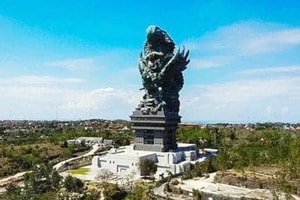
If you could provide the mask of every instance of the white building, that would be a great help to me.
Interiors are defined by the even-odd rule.
[[[76,139],[67,140],[67,143],[70,144],[80,144],[81,142],[85,142],[85,144],[89,146],[93,146],[95,144],[101,144],[103,142],[103,138],[101,137],[79,137]]]
[[[174,152],[158,152],[144,151],[134,150],[134,145],[126,146],[116,149],[111,149],[106,155],[100,156],[95,156],[92,161],[92,165],[93,169],[105,169],[117,174],[124,175],[132,173],[136,174],[136,176],[140,176],[139,162],[141,158],[145,158],[150,159],[156,162],[158,167],[155,176],[157,179],[160,175],[167,176],[170,171],[173,174],[178,174],[190,169],[191,163],[195,163],[200,161],[199,159],[197,147],[195,144],[188,144],[178,143],[178,151]]]
[[[84,141],[86,145],[87,145],[91,146],[95,144],[99,144],[103,142],[103,138],[101,137],[78,137],[77,140]]]

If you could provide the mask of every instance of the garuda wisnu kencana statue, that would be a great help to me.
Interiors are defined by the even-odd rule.
[[[182,89],[184,82],[182,71],[184,71],[189,61],[188,57],[189,55],[189,51],[185,52],[185,49],[181,50],[179,49],[174,54],[175,44],[171,38],[165,31],[156,26],[149,26],[146,31],[147,35],[147,39],[144,45],[144,48],[140,55],[139,62],[139,68],[143,82],[143,89],[145,93],[139,107],[144,114],[155,113],[162,109],[170,113],[179,113],[179,91]]]

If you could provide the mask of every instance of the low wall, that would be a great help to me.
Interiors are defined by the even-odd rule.
[[[83,157],[76,159],[75,159],[71,161],[64,163],[65,164],[58,169],[57,170],[58,172],[62,172],[72,169],[74,169],[89,165],[93,164],[92,163],[92,160],[93,156],[91,155]]]

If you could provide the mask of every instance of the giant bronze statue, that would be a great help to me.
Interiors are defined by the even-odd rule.
[[[145,91],[145,93],[140,103],[131,116],[132,126],[133,130],[135,130],[135,150],[158,151],[176,151],[177,146],[175,133],[179,122],[180,122],[179,109],[179,91],[182,89],[184,81],[182,72],[186,69],[186,66],[189,62],[188,56],[190,51],[185,52],[185,49],[181,50],[179,49],[174,53],[175,47],[175,43],[165,31],[156,26],[149,26],[146,31],[147,37],[143,50],[140,55],[139,62],[138,64],[143,83],[143,88],[140,88]]]
[[[155,113],[162,108],[170,112],[179,112],[179,92],[183,85],[183,78],[182,71],[186,69],[186,66],[189,62],[188,58],[189,52],[185,53],[184,48],[181,52],[180,47],[174,55],[175,44],[169,35],[164,31],[158,27],[154,26],[149,26],[147,30],[147,39],[145,43],[143,52],[140,54],[139,67],[143,82],[143,89],[146,91],[140,106],[143,113],[147,113],[151,112]]]

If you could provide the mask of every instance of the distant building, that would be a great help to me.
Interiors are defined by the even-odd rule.
[[[179,125],[178,123],[179,127],[198,127],[199,125],[195,123],[179,123]]]
[[[108,146],[110,146],[114,144],[114,141],[113,140],[105,139],[103,140],[103,144],[104,144]]]
[[[89,146],[93,146],[95,144],[101,144],[103,142],[103,138],[101,137],[79,137],[76,139],[67,140],[67,143],[70,144],[79,144],[83,142],[87,145]]]
[[[81,142],[81,140],[75,139],[74,139],[67,140],[67,143],[70,144],[80,144]]]

